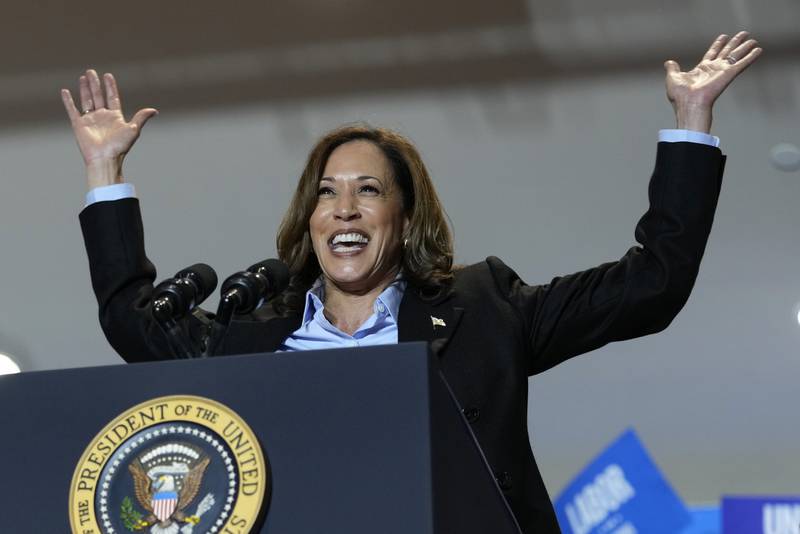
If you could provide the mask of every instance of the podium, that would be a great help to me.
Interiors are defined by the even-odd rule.
[[[464,417],[425,344],[411,343],[364,348],[251,355],[36,372],[0,377],[0,474],[0,501],[4,510],[1,531],[14,533],[69,532],[70,490],[76,468],[88,447],[111,421],[133,407],[154,398],[176,395],[203,397],[228,407],[245,421],[261,445],[268,469],[267,490],[257,521],[245,528],[211,529],[200,520],[193,532],[294,534],[337,533],[347,534],[518,533],[519,528]],[[152,532],[148,526],[112,532]],[[100,534],[102,529],[75,531]]]

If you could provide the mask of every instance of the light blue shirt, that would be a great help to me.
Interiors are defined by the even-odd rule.
[[[406,286],[404,281],[397,279],[378,296],[374,304],[373,313],[352,336],[343,332],[331,324],[324,315],[324,287],[320,279],[306,294],[306,302],[301,326],[287,338],[278,351],[316,350],[323,349],[394,344],[398,343],[398,316],[399,308]],[[128,182],[91,189],[86,195],[86,206],[96,202],[117,200],[136,197],[134,186]],[[671,129],[664,129],[659,132],[659,142],[690,142],[719,147],[719,138],[705,133],[687,130]]]
[[[86,193],[85,201],[85,205],[88,206],[94,203],[104,201],[112,201],[127,198],[136,198],[136,193],[133,184],[126,182],[112,185],[96,187]]]
[[[398,343],[398,314],[400,305],[406,286],[405,281],[396,278],[376,299],[373,305],[373,314],[351,335],[344,333],[329,322],[324,313],[324,286],[320,278],[306,294],[305,306],[301,326],[290,335],[280,347],[278,351],[314,350],[349,347],[356,347],[393,344]]]

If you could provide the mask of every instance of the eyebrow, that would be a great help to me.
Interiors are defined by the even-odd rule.
[[[361,181],[369,180],[372,179],[381,182],[381,179],[373,176],[366,175],[362,175],[357,177],[356,180]],[[319,182],[325,181],[334,182],[337,180],[333,177],[322,177]]]

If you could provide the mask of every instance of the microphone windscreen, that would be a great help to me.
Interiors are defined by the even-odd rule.
[[[261,274],[269,280],[270,286],[268,292],[273,296],[281,293],[288,287],[290,279],[290,272],[288,267],[283,261],[276,259],[268,259],[250,266],[247,271]]]
[[[213,268],[206,264],[202,263],[197,263],[178,272],[174,278],[189,278],[194,282],[198,289],[198,293],[195,298],[195,302],[201,302],[213,292],[217,286],[218,280],[217,275]]]

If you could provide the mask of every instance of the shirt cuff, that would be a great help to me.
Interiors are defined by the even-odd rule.
[[[681,129],[663,129],[659,131],[659,142],[690,142],[708,145],[715,147],[719,147],[720,139],[716,136],[696,131]]]
[[[105,186],[95,187],[86,193],[85,202],[85,207],[95,203],[103,201],[113,201],[128,198],[136,198],[136,193],[133,184],[129,183],[122,183]]]

